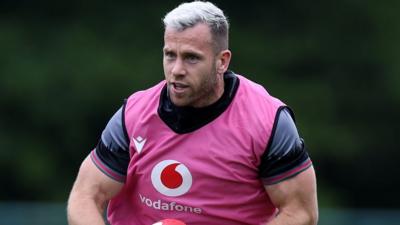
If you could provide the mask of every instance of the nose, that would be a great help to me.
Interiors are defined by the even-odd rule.
[[[182,60],[178,57],[173,63],[171,73],[172,75],[177,76],[185,75],[186,73],[186,72],[183,60]]]

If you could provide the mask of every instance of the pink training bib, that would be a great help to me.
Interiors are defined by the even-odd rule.
[[[125,186],[118,196],[111,200],[108,209],[108,219],[112,225],[150,225],[165,218],[175,218],[181,220],[189,225],[202,225],[206,224],[229,225],[261,224],[268,221],[276,215],[276,209],[270,200],[259,177],[258,170],[261,156],[264,152],[270,137],[277,110],[284,103],[269,95],[263,87],[239,75],[240,84],[236,94],[230,105],[219,117],[202,127],[190,133],[178,134],[173,131],[162,121],[157,112],[160,99],[160,94],[165,82],[159,84],[147,90],[138,92],[129,97],[125,110],[125,122],[130,142],[130,162]]]

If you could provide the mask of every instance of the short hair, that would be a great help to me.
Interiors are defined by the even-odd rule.
[[[178,31],[182,31],[188,28],[193,27],[198,24],[201,23],[207,24],[210,29],[214,44],[215,49],[217,52],[228,49],[229,45],[229,23],[227,18],[224,14],[222,10],[210,2],[198,1],[194,1],[189,3],[183,3],[168,13],[166,15],[163,20],[165,30],[169,27],[177,30]]]

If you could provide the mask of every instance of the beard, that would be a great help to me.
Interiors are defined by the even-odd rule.
[[[193,107],[204,107],[212,104],[218,100],[221,95],[219,95],[219,79],[216,68],[217,67],[213,66],[208,73],[200,83],[200,85],[194,90],[193,91],[190,96],[188,96],[190,100],[189,101],[193,103]]]

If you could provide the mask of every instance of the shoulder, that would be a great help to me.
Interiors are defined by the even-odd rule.
[[[240,96],[241,95],[247,99],[248,100],[252,100],[257,101],[252,103],[256,104],[265,104],[269,106],[273,106],[278,107],[285,104],[281,101],[281,100],[271,95],[270,94],[264,86],[249,79],[241,75],[237,75],[240,81],[239,91],[238,91]]]
[[[242,75],[237,74],[235,75],[239,78],[242,89],[246,90],[247,91],[251,91],[255,94],[265,95],[269,95],[265,88],[261,85],[249,79]]]
[[[278,111],[270,139],[265,152],[262,158],[262,162],[260,166],[261,177],[263,181],[267,185],[276,183],[294,176],[300,173],[306,169],[312,164],[305,146],[304,140],[300,137],[294,121],[293,112],[287,107],[282,107]]]
[[[263,86],[240,75],[238,75],[240,84],[235,98],[235,105],[240,113],[247,114],[251,115],[249,119],[255,120],[255,124],[262,124],[261,128],[263,133],[270,133],[270,127],[271,129],[274,121],[275,121],[275,117],[279,108],[286,105],[281,100],[269,94],[267,90]]]

